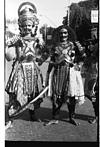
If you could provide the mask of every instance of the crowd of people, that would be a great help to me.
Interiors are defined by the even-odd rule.
[[[46,50],[45,42],[38,37],[37,33],[39,21],[37,17],[37,12],[36,8],[32,3],[28,2],[23,2],[20,6],[18,10],[18,22],[20,34],[15,36],[12,38],[6,41],[6,52],[5,50],[6,59],[9,61],[13,60],[12,70],[7,83],[5,90],[9,96],[9,105],[8,109],[9,119],[11,118],[12,114],[21,109],[30,102],[36,97],[48,86],[48,91],[46,91],[45,97],[50,98],[52,105],[52,119],[55,121],[50,121],[49,124],[53,122],[57,122],[59,118],[60,109],[65,102],[68,106],[69,116],[69,122],[75,125],[80,125],[75,119],[75,108],[76,104],[83,105],[86,96],[89,97],[92,102],[95,114],[95,118],[89,122],[94,123],[98,120],[98,96],[99,98],[98,89],[98,82],[99,84],[98,75],[98,41],[95,45],[93,51],[91,46],[89,50],[92,53],[87,53],[83,46],[81,45],[79,41],[75,40],[74,41],[69,37],[70,31],[69,26],[63,25],[57,27],[54,33],[54,39],[52,47],[49,53]],[[86,95],[81,73],[83,67],[90,72],[90,68],[92,69],[93,66],[95,66],[95,73],[96,77],[94,82],[90,94]],[[40,119],[36,117],[35,113],[38,108],[40,108],[40,104],[44,101],[42,100],[44,95],[38,98],[34,103],[30,104],[29,110],[30,114],[30,119],[33,121],[40,121]],[[45,86],[43,83],[43,78],[42,73],[39,67],[49,58],[50,58],[45,80]],[[9,51],[11,47],[12,52]],[[91,66],[87,64],[90,62]],[[9,53],[14,53],[12,54]]]

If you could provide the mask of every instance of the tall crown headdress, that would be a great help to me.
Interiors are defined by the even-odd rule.
[[[21,26],[24,22],[29,20],[30,22],[31,20],[34,25],[38,25],[39,23],[39,21],[36,15],[37,14],[37,10],[34,4],[33,4],[29,2],[25,2],[23,3],[19,6],[18,13],[19,18],[18,21],[19,26]]]

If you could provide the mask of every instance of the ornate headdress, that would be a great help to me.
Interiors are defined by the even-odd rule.
[[[19,6],[18,13],[19,18],[18,21],[19,26],[22,26],[25,21],[30,21],[34,26],[39,24],[39,21],[36,15],[37,13],[36,7],[34,6],[35,5],[29,2],[25,2],[23,3]]]

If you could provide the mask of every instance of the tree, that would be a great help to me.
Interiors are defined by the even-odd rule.
[[[98,0],[89,0],[85,1],[82,1],[78,3],[72,3],[69,7],[70,11],[69,16],[69,22],[67,20],[68,20],[68,13],[65,18],[64,16],[63,24],[64,22],[67,25],[69,23],[69,26],[72,28],[73,28],[77,35],[77,39],[82,42],[82,41],[90,38],[91,36],[91,26],[92,28],[91,19],[91,9],[95,9],[98,8]]]
[[[77,35],[78,40],[79,40],[81,43],[83,39],[84,40],[90,38],[91,34],[90,32],[91,26],[90,14],[90,10],[88,9],[85,8],[87,7],[82,7],[78,4],[73,3],[70,7],[70,17],[69,15],[70,19],[69,22],[70,26],[74,29]],[[85,32],[87,33],[84,33]]]

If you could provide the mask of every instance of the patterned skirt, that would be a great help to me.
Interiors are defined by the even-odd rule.
[[[39,68],[38,70],[38,66],[33,62],[28,62],[30,63],[16,63],[13,69],[7,84],[6,87],[6,91],[9,95],[9,93],[14,93],[16,96],[17,101],[19,102],[21,106],[24,106],[28,101],[30,96],[31,99],[35,97],[39,92],[40,91],[42,90],[42,83],[40,75],[41,74]]]

